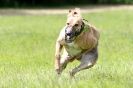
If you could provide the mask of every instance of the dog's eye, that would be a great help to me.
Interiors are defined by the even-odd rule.
[[[77,24],[73,25],[76,27],[79,25]]]
[[[69,25],[69,23],[66,24]]]

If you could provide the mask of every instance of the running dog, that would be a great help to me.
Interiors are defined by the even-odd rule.
[[[55,69],[57,73],[57,74],[61,74],[62,72],[66,67],[68,63],[74,61],[75,59],[80,61],[81,62],[79,66],[76,67],[70,71],[70,76],[72,77],[78,72],[82,70],[87,69],[93,66],[96,62],[98,58],[98,42],[100,35],[98,31],[97,31],[95,27],[89,24],[88,24],[86,20],[82,18],[79,7],[71,10],[70,9],[67,17],[66,25],[65,26],[61,31],[58,38],[57,39],[56,43],[55,60]],[[63,53],[62,51],[63,48]]]

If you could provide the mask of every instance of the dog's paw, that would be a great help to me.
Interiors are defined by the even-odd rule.
[[[61,73],[60,69],[55,69],[56,72],[59,76]]]

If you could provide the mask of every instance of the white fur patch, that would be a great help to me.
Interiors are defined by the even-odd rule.
[[[81,51],[81,49],[73,42],[71,43],[67,43],[68,47],[66,49],[69,55],[72,56],[79,54]]]

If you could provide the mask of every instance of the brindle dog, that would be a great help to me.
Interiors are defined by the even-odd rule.
[[[80,13],[80,9],[79,8],[75,8],[75,9],[69,11],[67,19],[66,26],[62,29],[58,38],[56,42],[55,60],[55,69],[58,74],[62,74],[61,73],[66,67],[69,62],[71,62],[76,59],[80,61],[81,62],[79,66],[76,67],[70,71],[70,76],[72,76],[72,77],[78,72],[82,70],[87,69],[91,67],[96,63],[98,56],[98,49],[97,51],[98,46],[98,42],[100,34],[99,33],[94,26],[91,25],[86,22],[82,17]],[[61,56],[61,51],[63,47],[64,49],[64,50]]]

